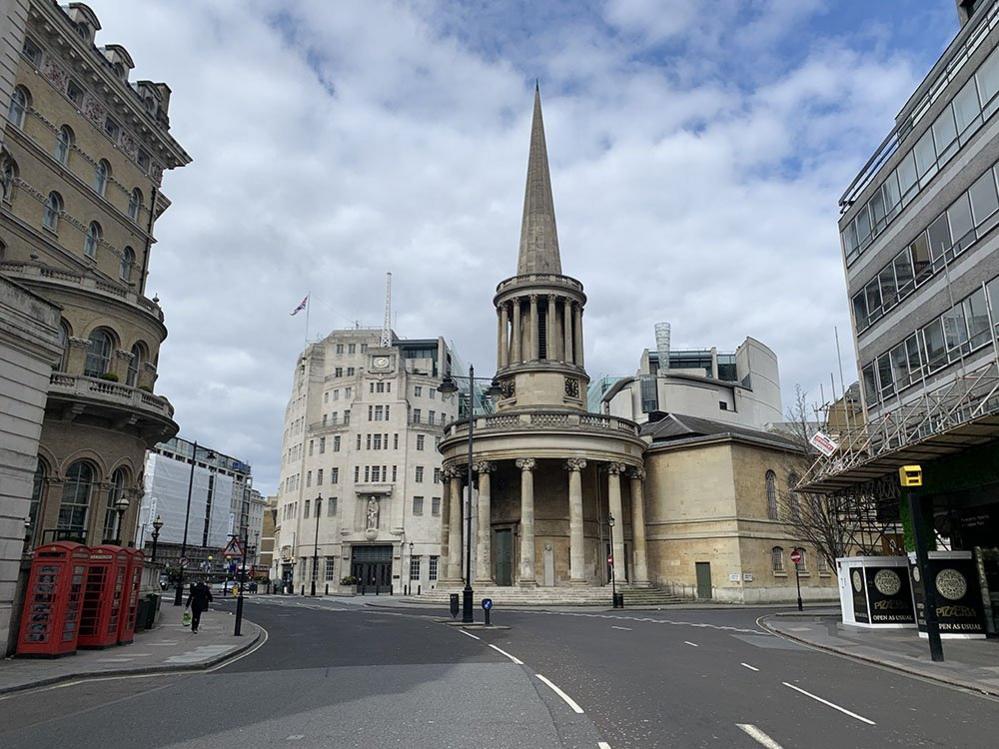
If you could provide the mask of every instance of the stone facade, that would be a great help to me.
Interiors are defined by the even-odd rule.
[[[128,80],[133,61],[120,45],[94,46],[100,23],[85,4],[59,5],[43,0],[6,3],[0,30],[0,91],[5,115],[0,163],[0,272],[62,308],[59,323],[61,355],[49,377],[45,420],[38,455],[43,477],[37,487],[39,510],[31,541],[36,544],[64,536],[94,544],[119,533],[123,539],[133,538],[142,490],[142,468],[146,449],[176,433],[172,405],[154,392],[160,346],[167,333],[158,301],[145,296],[154,221],[171,204],[160,190],[163,170],[186,165],[191,159],[169,133],[169,87],[160,83]],[[122,528],[118,529],[113,504],[122,496],[130,500]]]

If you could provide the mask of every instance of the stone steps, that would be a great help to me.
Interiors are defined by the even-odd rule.
[[[498,605],[533,606],[611,606],[611,587],[551,587],[521,588],[514,586],[490,586],[474,588],[474,597],[476,605],[484,598],[490,598]],[[687,600],[664,590],[652,587],[622,586],[618,591],[624,594],[625,606],[644,607],[662,606],[687,602]],[[415,602],[448,604],[450,593],[461,593],[461,587],[445,587],[426,592],[408,599]]]

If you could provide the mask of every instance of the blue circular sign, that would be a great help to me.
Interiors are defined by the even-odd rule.
[[[481,600],[481,605],[483,609],[488,610],[492,608],[493,602],[491,598],[485,598]]]

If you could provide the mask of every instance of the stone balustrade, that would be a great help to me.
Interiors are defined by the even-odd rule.
[[[638,437],[639,427],[634,422],[618,417],[595,414],[577,413],[558,411],[534,411],[527,413],[486,415],[475,417],[475,432],[534,430],[562,430],[591,432],[596,431],[623,432]],[[446,439],[467,433],[467,419],[448,424],[444,430]]]
[[[112,405],[148,412],[170,419],[174,416],[174,409],[166,398],[152,394],[134,387],[111,381],[59,372],[54,372],[50,377],[49,393],[78,398],[102,401]]]
[[[533,285],[553,285],[571,288],[583,293],[583,285],[577,280],[568,276],[556,274],[528,274],[510,277],[500,282],[497,286],[497,294],[501,293],[507,289],[514,286]]]

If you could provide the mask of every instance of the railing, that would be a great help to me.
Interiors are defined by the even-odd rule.
[[[475,417],[475,432],[531,430],[563,430],[588,432],[599,431],[615,431],[638,437],[639,427],[636,423],[617,417],[559,411],[537,411],[528,413],[510,414],[498,414]],[[468,421],[467,419],[449,424],[445,430],[445,437],[452,437],[466,432]]]
[[[801,486],[817,484],[884,456],[902,450],[986,416],[999,414],[999,359],[991,359],[935,388],[926,390],[916,398],[894,409],[880,413],[865,424],[859,424],[845,429],[837,436],[838,448],[830,457],[820,456],[800,480]]]
[[[89,377],[56,372],[50,375],[50,393],[99,400],[111,404],[144,411],[150,411],[166,418],[173,418],[174,409],[167,399],[127,385]]]
[[[497,286],[497,294],[511,287],[527,284],[543,285],[548,284],[572,288],[580,292],[584,291],[581,283],[572,277],[558,274],[526,274],[524,275],[518,275],[501,281]]]
[[[125,286],[100,279],[57,269],[21,263],[0,263],[0,271],[15,278],[28,280],[35,279],[51,285],[77,287],[102,296],[111,297],[138,307],[162,322],[165,316],[158,304]]]

